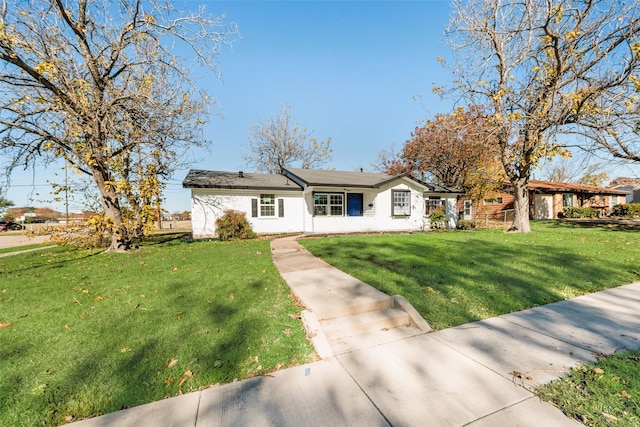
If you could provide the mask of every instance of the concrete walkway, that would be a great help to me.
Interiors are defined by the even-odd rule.
[[[640,282],[617,288],[436,332],[424,333],[333,356],[321,361],[276,372],[272,374],[160,401],[76,423],[77,427],[118,426],[449,426],[577,426],[582,425],[564,416],[560,410],[539,400],[530,389],[559,377],[578,364],[596,361],[596,355],[640,347]],[[300,247],[293,238],[272,242],[274,261],[285,278],[293,272],[300,284],[307,280],[331,293],[336,286],[335,277],[344,277]],[[356,295],[369,292],[361,283],[351,278],[358,288],[351,291]],[[334,297],[338,300],[349,292],[343,287]]]

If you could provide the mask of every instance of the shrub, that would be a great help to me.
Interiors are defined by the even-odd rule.
[[[445,228],[446,224],[445,210],[441,208],[433,210],[429,216],[431,229],[432,228]]]
[[[564,218],[598,218],[598,210],[594,208],[590,207],[564,207]]]
[[[215,223],[219,239],[225,241],[236,239],[251,239],[256,237],[256,235],[253,231],[248,221],[244,212],[233,210],[225,210],[223,216],[217,219]]]
[[[612,214],[615,216],[630,217],[640,217],[640,203],[633,203],[629,204],[614,205]]]
[[[457,226],[458,229],[463,230],[467,230],[475,228],[475,224],[473,221],[469,220],[459,220]]]

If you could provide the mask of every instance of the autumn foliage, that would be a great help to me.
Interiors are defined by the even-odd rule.
[[[501,187],[506,179],[500,163],[498,147],[494,137],[494,128],[485,116],[482,107],[473,106],[468,109],[459,108],[450,114],[439,114],[420,127],[416,127],[397,158],[387,162],[387,173],[395,174],[408,173],[420,178],[429,180],[448,187],[464,190],[471,199],[480,200]]]

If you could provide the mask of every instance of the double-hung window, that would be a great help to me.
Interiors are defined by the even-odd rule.
[[[276,215],[275,200],[275,195],[271,194],[260,194],[260,217],[273,217]]]
[[[411,195],[410,191],[406,191],[392,190],[392,216],[410,216],[411,200]]]
[[[340,193],[316,193],[313,195],[314,201],[314,216],[344,216],[344,194]]]

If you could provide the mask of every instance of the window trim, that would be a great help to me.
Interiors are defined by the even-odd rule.
[[[315,191],[312,193],[313,205],[313,217],[345,217],[345,193],[341,192],[331,192]],[[316,202],[316,196],[320,195],[326,196],[327,200],[327,204],[317,205]],[[315,206],[326,206],[326,214],[318,214]],[[332,214],[331,211],[332,207],[336,207],[340,206],[341,210],[341,214]],[[341,196],[341,203],[331,203],[332,196]]]
[[[411,190],[391,190],[391,217],[407,217],[411,216]],[[402,207],[403,211],[397,213],[396,200],[396,194],[402,194],[400,193],[406,194],[408,198],[404,201],[407,205],[406,207]]]
[[[473,215],[473,200],[467,199],[466,198],[463,202],[463,215],[466,217],[472,217]]]
[[[252,215],[253,217],[260,218],[274,218],[278,217],[278,202],[279,198],[275,194],[271,193],[258,194],[257,199],[253,199],[256,201],[255,212],[256,215]],[[270,214],[264,214],[264,208],[271,208],[273,213],[269,215]],[[265,197],[271,197],[271,203],[265,203]]]

